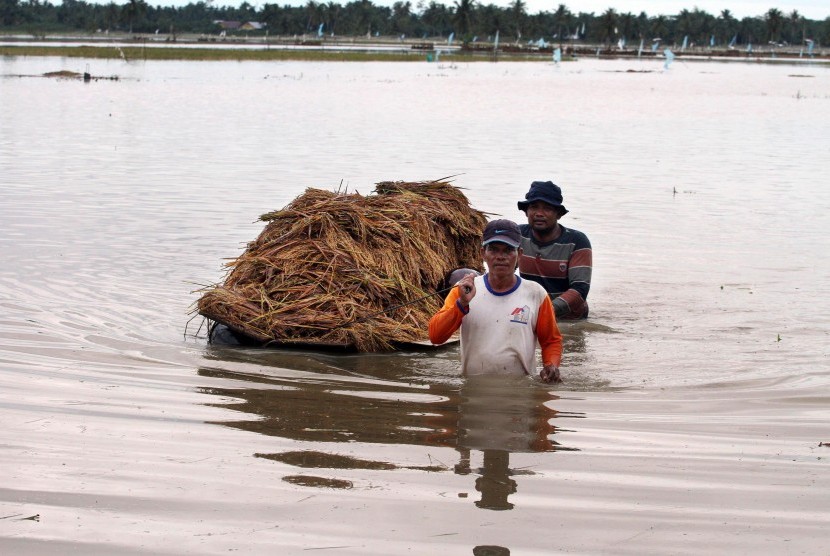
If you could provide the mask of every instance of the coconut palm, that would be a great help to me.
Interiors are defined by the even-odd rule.
[[[521,36],[521,30],[527,15],[526,12],[526,3],[522,0],[514,0],[510,7],[510,11],[512,22],[516,31],[517,41]]]
[[[617,24],[618,16],[615,10],[609,7],[600,17],[599,24],[599,39],[608,45],[616,38],[617,30]]]
[[[783,13],[779,10],[775,8],[771,8],[765,15],[764,19],[766,23],[768,37],[771,42],[778,42],[783,24]]]
[[[453,24],[461,37],[463,42],[466,43],[470,41],[470,31],[472,27],[472,17],[474,10],[474,0],[461,0],[455,3],[455,10],[453,18]]]
[[[325,7],[324,13],[325,15],[326,27],[329,33],[333,35],[335,32],[336,25],[340,9],[340,5],[330,1]]]
[[[132,33],[135,21],[141,19],[147,11],[148,4],[142,0],[129,0],[129,2],[122,7],[122,18],[128,22],[129,28],[129,32]]]
[[[726,9],[721,11],[720,15],[718,18],[718,29],[725,41],[730,41],[733,36],[734,36],[737,29],[737,21],[732,14],[730,10]]]
[[[790,29],[789,38],[789,42],[792,44],[804,43],[804,18],[797,10],[793,10],[789,16]]]
[[[556,30],[556,34],[559,39],[560,48],[562,44],[563,34],[563,28],[568,28],[570,21],[573,17],[571,13],[564,4],[559,4],[556,11],[553,15],[553,23]]]
[[[650,31],[651,29],[652,38],[660,38],[664,40],[666,39],[669,33],[669,28],[667,16],[659,15],[651,19],[651,24]]]
[[[450,14],[445,6],[436,2],[435,0],[431,0],[421,14],[421,20],[424,25],[432,35],[441,35],[451,27]]]
[[[396,1],[392,7],[392,18],[391,22],[392,30],[395,34],[410,35],[414,29],[413,20],[411,9],[412,7],[410,1]]]
[[[305,10],[307,19],[306,28],[306,32],[317,26],[321,19],[320,16],[320,10],[318,4],[312,0],[310,0],[306,3]]]
[[[693,26],[691,13],[688,9],[683,9],[678,13],[676,20],[676,32],[679,38],[680,37],[691,35],[693,36]]]
[[[618,27],[619,33],[624,40],[625,40],[636,35],[636,17],[630,12],[620,13],[618,17]]]

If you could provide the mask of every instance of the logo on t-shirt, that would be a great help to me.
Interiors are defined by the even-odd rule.
[[[530,308],[526,305],[523,307],[518,307],[514,309],[511,313],[511,322],[523,324],[527,324],[529,319],[530,312]]]

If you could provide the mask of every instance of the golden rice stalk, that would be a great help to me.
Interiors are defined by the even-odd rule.
[[[227,264],[228,271],[223,283],[204,289],[197,303],[197,312],[265,344],[276,345],[293,343],[346,346],[362,351],[384,351],[394,349],[397,344],[426,340],[427,320],[441,306],[442,295],[432,295],[450,270],[460,267],[481,269],[479,250],[481,232],[486,222],[485,214],[472,208],[463,192],[446,181],[424,182],[379,182],[373,195],[345,194],[310,188],[282,209],[260,216],[267,226],[240,256]]]

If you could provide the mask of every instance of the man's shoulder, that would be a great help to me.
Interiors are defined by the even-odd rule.
[[[525,289],[529,293],[534,296],[547,297],[548,293],[546,289],[539,283],[535,281],[525,278],[521,278],[521,287]]]
[[[577,248],[590,248],[591,246],[590,241],[585,233],[575,229],[566,227],[563,226],[563,232],[558,241],[562,243],[571,243],[575,244]]]
[[[520,232],[523,237],[529,238],[531,235],[531,228],[529,224],[520,224],[519,227]]]

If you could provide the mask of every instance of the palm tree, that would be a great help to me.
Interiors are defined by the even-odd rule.
[[[679,37],[687,36],[691,36],[694,41],[694,32],[692,14],[686,9],[682,9],[678,15],[676,21],[676,31],[678,36],[675,40]]]
[[[556,29],[556,34],[559,39],[560,49],[562,45],[563,31],[563,27],[568,27],[572,14],[564,4],[559,4],[556,11],[553,15],[553,22]]]
[[[322,4],[318,5],[314,0],[308,0],[308,1],[305,7],[306,17],[307,15],[306,31],[312,30],[315,27],[322,21],[321,10]]]
[[[731,39],[735,33],[737,25],[737,21],[729,9],[722,10],[718,18],[719,24],[719,28],[723,36],[726,41],[731,41]]]
[[[614,9],[609,8],[600,16],[599,27],[599,38],[608,45],[613,41],[617,33],[616,32],[617,22],[618,16]]]
[[[765,19],[769,40],[777,43],[778,41],[783,22],[783,13],[779,10],[775,8],[771,8],[765,15]]]
[[[465,44],[470,41],[471,20],[474,8],[474,0],[461,0],[455,3],[455,7],[456,7],[453,19],[453,23],[456,29],[462,38],[462,40]]]
[[[791,29],[790,30],[789,42],[792,44],[803,44],[805,38],[804,19],[797,10],[793,10],[789,16],[790,25]]]
[[[115,28],[118,20],[118,15],[119,9],[118,5],[111,1],[106,7],[104,16],[105,20],[106,28],[108,30]]]
[[[619,33],[624,40],[634,36],[636,34],[635,27],[636,19],[632,12],[626,12],[619,14],[618,19],[619,27],[618,25]]]
[[[478,32],[485,33],[491,36],[495,35],[496,31],[508,27],[505,23],[507,19],[505,10],[492,4],[479,6],[476,12],[477,28]]]
[[[648,16],[645,11],[641,11],[639,15],[637,16],[635,26],[636,24],[636,33],[639,38],[644,38],[648,35],[649,25],[649,21]]]
[[[522,0],[514,0],[510,7],[510,11],[517,36],[517,41],[521,36],[521,31],[526,15],[526,3]]]
[[[402,34],[407,35],[411,34],[413,27],[412,23],[411,2],[407,0],[408,1],[396,1],[392,7],[392,30],[397,34]]]
[[[659,15],[651,19],[651,28],[652,38],[660,38],[665,41],[667,37],[669,32],[668,21],[667,16]]]
[[[325,12],[325,18],[327,25],[327,29],[330,34],[334,35],[338,16],[340,8],[340,5],[330,1],[325,7],[324,14]]]
[[[428,5],[423,11],[421,15],[421,21],[427,28],[432,35],[442,35],[449,27],[449,15],[446,6],[438,3],[434,0],[431,0]]]
[[[129,31],[132,35],[134,22],[144,16],[147,10],[148,4],[143,0],[129,0],[129,2],[122,7],[122,18],[126,19],[129,25]]]

